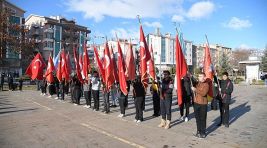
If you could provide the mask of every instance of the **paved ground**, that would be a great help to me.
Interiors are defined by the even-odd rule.
[[[94,112],[90,109],[86,109],[81,106],[75,106],[69,102],[69,97],[63,102],[44,96],[40,96],[40,93],[36,91],[8,91],[0,92],[0,147],[15,147],[13,148],[31,147],[35,148],[40,147],[91,147],[118,147],[122,148],[129,147],[149,147],[153,148],[194,147],[241,147],[256,148],[267,147],[267,89],[262,86],[235,86],[232,103],[230,107],[230,128],[220,127],[215,127],[219,119],[219,111],[209,111],[207,126],[208,135],[206,139],[199,139],[192,136],[196,129],[195,121],[192,108],[190,108],[190,119],[188,123],[178,121],[179,114],[177,106],[173,105],[173,114],[172,129],[166,130],[157,127],[161,118],[152,118],[152,103],[151,96],[147,96],[146,103],[146,111],[144,115],[145,121],[140,124],[133,123],[135,114],[133,102],[132,98],[129,99],[129,108],[126,112],[126,117],[122,119],[118,119],[119,108],[112,108],[110,114],[106,115],[100,112]],[[86,103],[83,98],[82,104]]]

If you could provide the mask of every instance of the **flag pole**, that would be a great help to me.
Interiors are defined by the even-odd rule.
[[[218,83],[219,91],[220,96],[221,95],[220,90],[221,88],[218,77],[216,75],[216,79]],[[210,51],[210,48],[208,38],[206,34],[205,35],[206,39],[209,51]],[[217,73],[217,72],[216,71],[216,73]],[[213,80],[212,79],[212,81],[213,81]]]
[[[179,25],[179,31],[176,25],[176,22],[174,23],[177,34],[178,35],[179,35],[180,27],[180,22]],[[193,87],[192,78],[190,76],[189,78],[191,86],[192,87]],[[195,96],[196,98],[195,93],[192,89],[193,88],[189,88],[193,91],[193,96],[195,99]],[[177,80],[177,75],[176,78]],[[188,68],[187,67],[187,69],[188,69]],[[187,72],[188,72],[188,71],[187,70]]]

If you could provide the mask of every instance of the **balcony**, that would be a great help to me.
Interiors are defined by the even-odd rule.
[[[46,28],[48,29],[44,29],[44,32],[50,33],[54,33],[54,30],[51,28]]]

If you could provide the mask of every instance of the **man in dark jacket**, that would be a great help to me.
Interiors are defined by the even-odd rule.
[[[160,90],[160,103],[161,113],[162,117],[161,122],[158,126],[159,127],[164,127],[165,129],[169,129],[170,127],[171,115],[172,97],[172,92],[174,87],[172,78],[170,76],[170,72],[168,71],[164,71],[163,73],[164,77],[162,81],[161,87]]]
[[[150,88],[150,91],[152,95],[153,99],[153,106],[154,114],[152,116],[156,117],[160,116],[160,97],[159,86],[160,86],[159,79],[161,78],[157,78],[157,80],[152,82],[152,84]]]
[[[220,82],[220,87],[221,99],[219,100],[220,114],[221,120],[218,126],[221,126],[221,124],[225,125],[225,127],[229,127],[229,106],[231,98],[231,95],[233,91],[233,84],[229,78],[228,77],[228,73],[226,72],[224,72],[222,78],[222,80]]]
[[[183,120],[184,112],[184,107],[186,108],[185,121],[186,123],[188,120],[189,110],[192,94],[191,87],[190,78],[186,75],[187,76],[183,77],[182,82],[182,90],[183,94],[182,97],[183,95],[182,103],[179,107],[180,109],[180,113],[181,117],[180,120]]]
[[[1,90],[3,91],[4,80],[5,74],[3,72],[1,75]]]
[[[193,87],[191,88],[195,94],[194,101],[194,112],[196,120],[197,128],[197,132],[195,135],[196,137],[201,138],[205,138],[206,136],[206,130],[207,112],[207,107],[208,101],[207,96],[209,89],[209,85],[206,80],[205,75],[203,72],[198,75],[198,81],[195,87],[191,86]]]
[[[135,122],[139,123],[143,121],[143,105],[145,93],[145,89],[142,83],[141,82],[141,77],[139,76],[137,76],[136,80],[133,84],[133,95],[136,111]]]

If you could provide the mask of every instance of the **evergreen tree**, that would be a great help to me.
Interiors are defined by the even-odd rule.
[[[231,71],[232,67],[231,68],[229,57],[228,58],[227,54],[223,53],[219,61],[219,69],[220,73],[224,72],[228,72],[229,73]]]
[[[267,72],[267,44],[264,51],[264,54],[262,58],[261,66],[261,70],[264,72]]]

